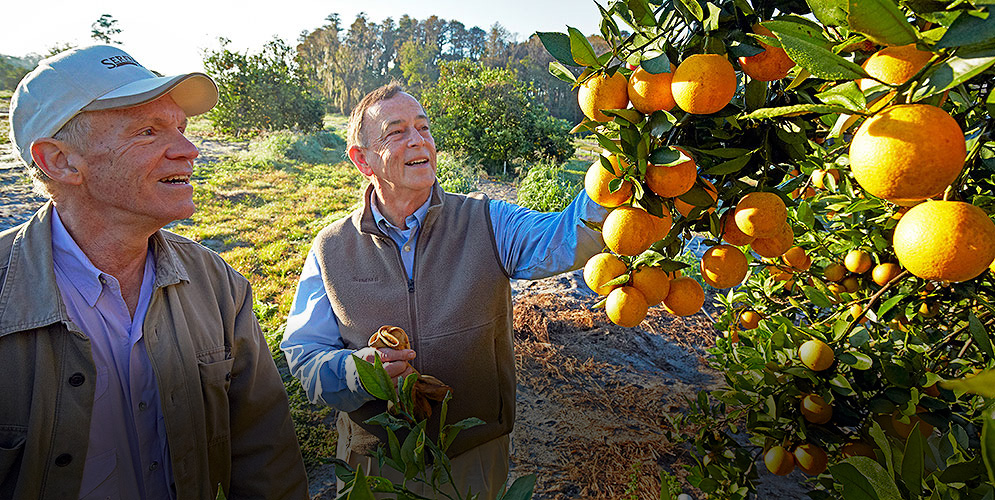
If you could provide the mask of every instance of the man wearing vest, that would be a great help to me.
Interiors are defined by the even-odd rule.
[[[495,498],[507,480],[509,461],[509,437],[515,418],[515,364],[512,333],[511,279],[537,279],[579,268],[604,246],[599,232],[588,229],[580,219],[601,221],[607,213],[583,192],[561,213],[540,213],[478,194],[468,196],[445,193],[436,181],[436,151],[428,117],[420,104],[394,83],[367,94],[350,116],[348,134],[349,158],[370,182],[358,210],[324,228],[316,237],[303,269],[282,345],[292,372],[301,380],[312,401],[339,409],[337,456],[371,474],[383,473],[368,456],[386,437],[379,427],[362,423],[385,409],[385,404],[372,398],[360,385],[352,355],[372,361],[374,350],[366,346],[371,335],[384,325],[400,326],[410,335],[412,350],[378,349],[390,376],[405,376],[412,368],[442,380],[454,389],[447,422],[452,423],[468,417],[478,417],[486,423],[461,432],[449,451],[457,485],[464,493],[468,487],[483,498]]]

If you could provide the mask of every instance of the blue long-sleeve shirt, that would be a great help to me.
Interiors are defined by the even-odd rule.
[[[321,277],[321,265],[312,249],[307,256],[289,316],[281,348],[285,353],[291,372],[300,380],[312,402],[324,404],[342,411],[352,411],[374,398],[361,387],[352,355],[355,351],[345,347]],[[587,228],[580,219],[602,221],[608,211],[594,202],[582,191],[563,212],[541,213],[499,200],[490,200],[489,210],[497,247],[503,266],[514,279],[539,279],[581,267],[590,256],[602,250],[604,245],[600,233]],[[429,207],[429,200],[405,220],[406,229],[397,228],[380,213],[373,199],[369,203],[378,226],[397,244],[408,276],[413,276],[416,241]]]

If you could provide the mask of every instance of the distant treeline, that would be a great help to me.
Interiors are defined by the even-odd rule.
[[[21,58],[10,56],[0,55],[0,90],[8,90],[13,91],[16,87],[17,83],[32,69],[36,66],[40,56],[28,56]]]
[[[514,71],[522,82],[532,82],[539,93],[538,98],[553,116],[573,122],[580,121],[582,114],[570,86],[549,74],[548,67],[553,58],[546,52],[538,38],[533,35],[523,42],[515,41],[510,33],[498,23],[486,31],[478,27],[468,27],[456,20],[448,21],[435,16],[420,20],[405,15],[396,20],[388,18],[379,23],[372,22],[362,12],[348,27],[344,27],[338,14],[328,15],[323,26],[301,34],[297,48],[297,54],[301,68],[316,85],[332,112],[348,113],[365,93],[393,79],[401,81],[415,95],[436,83],[439,77],[439,63],[443,61],[468,60],[479,62],[490,68],[502,68]],[[603,45],[603,40],[591,38],[593,43]]]

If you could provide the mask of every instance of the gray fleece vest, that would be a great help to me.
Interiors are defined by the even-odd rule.
[[[397,244],[377,227],[369,203],[372,186],[366,190],[362,208],[322,229],[313,246],[322,268],[322,277],[345,344],[350,350],[365,347],[370,336],[382,325],[401,326],[408,334],[417,355],[412,364],[419,372],[435,376],[453,388],[453,398],[449,404],[447,423],[454,423],[470,416],[482,419],[486,424],[462,431],[447,452],[451,457],[512,431],[515,412],[515,364],[512,333],[512,309],[510,280],[498,256],[486,196],[478,193],[468,196],[444,193],[437,183],[431,196],[430,207],[416,243],[413,277],[407,277]],[[338,438],[348,440],[350,450],[369,455],[379,443],[386,443],[386,433],[380,426],[364,424],[367,419],[386,410],[386,402],[373,401],[350,413],[349,434]],[[440,406],[435,404],[429,426],[432,438],[438,437]]]

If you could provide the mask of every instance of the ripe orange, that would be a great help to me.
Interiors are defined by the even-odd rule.
[[[846,268],[838,263],[834,262],[826,266],[823,272],[823,276],[829,281],[834,282],[838,282],[844,278],[846,273]]]
[[[871,275],[874,282],[881,286],[885,285],[901,273],[901,270],[900,266],[894,263],[882,263],[874,267]]]
[[[925,66],[932,56],[932,52],[919,51],[913,43],[909,45],[887,47],[871,55],[862,65],[863,69],[870,75],[884,82],[897,85],[903,84]],[[856,80],[862,92],[880,83],[872,79],[865,78]]]
[[[765,465],[769,471],[776,475],[782,476],[790,473],[794,469],[795,461],[794,457],[781,446],[774,446],[767,451],[764,456],[764,461]]]
[[[747,310],[742,312],[739,319],[740,325],[744,330],[750,330],[756,328],[762,318],[760,314],[755,311],[751,310]]]
[[[796,448],[793,454],[797,467],[807,474],[812,476],[816,476],[822,473],[826,470],[828,462],[828,457],[823,449],[811,443],[805,443]]]
[[[812,260],[803,248],[795,246],[788,249],[781,257],[784,263],[797,270],[806,271],[811,267]]]
[[[621,206],[609,213],[604,222],[602,229],[603,237],[606,244],[613,252],[622,255],[632,256],[637,255],[648,249],[654,242],[658,241],[657,235],[666,221],[657,218],[640,208],[628,206]]]
[[[840,171],[834,168],[826,170],[818,169],[814,170],[811,176],[812,185],[820,189],[826,189],[826,184],[825,179],[827,175],[833,177],[835,183],[838,184],[840,177]]]
[[[843,280],[842,284],[846,292],[850,293],[854,293],[858,291],[860,287],[859,279],[855,276],[849,276]]]
[[[671,92],[671,83],[676,67],[671,63],[670,72],[666,73],[652,74],[639,67],[633,71],[628,81],[627,94],[630,101],[635,109],[645,114],[649,114],[659,110],[670,111],[676,105]]]
[[[718,196],[717,188],[709,181],[705,179],[702,179],[706,192],[712,197],[712,205],[701,214],[715,212],[715,207],[714,205],[717,200]],[[678,198],[674,198],[674,206],[682,216],[687,217],[696,206],[685,202]]]
[[[704,301],[704,292],[700,284],[690,277],[680,277],[670,281],[670,291],[663,302],[665,309],[672,314],[679,316],[688,316],[697,313],[703,305]]]
[[[583,273],[585,282],[590,289],[601,295],[606,295],[617,286],[605,286],[606,283],[624,274],[627,270],[626,265],[613,254],[605,252],[594,255],[589,259],[585,265]]]
[[[740,246],[751,244],[755,239],[755,237],[743,233],[738,227],[735,222],[734,211],[731,210],[724,213],[720,219],[722,230],[722,239],[731,245]]]
[[[745,279],[748,271],[748,265],[746,257],[737,247],[729,245],[717,245],[710,248],[704,253],[700,263],[702,279],[713,288],[723,289],[738,285]]]
[[[791,225],[785,222],[780,227],[778,233],[771,237],[764,238],[758,237],[751,243],[751,247],[754,252],[763,257],[771,258],[775,258],[784,254],[792,245],[794,237]]]
[[[873,447],[868,444],[861,441],[853,441],[847,443],[840,448],[841,454],[846,458],[857,456],[864,456],[872,459],[876,459]]]
[[[671,279],[666,272],[656,267],[645,266],[637,268],[633,273],[630,284],[641,292],[646,300],[648,306],[652,307],[662,302],[669,293]]]
[[[934,427],[924,421],[916,415],[908,416],[904,416],[900,411],[896,410],[891,416],[891,420],[892,426],[897,434],[904,439],[910,435],[915,424],[919,423],[919,432],[924,437],[928,437],[932,432]],[[922,413],[926,410],[917,406],[916,413]]]
[[[956,121],[945,110],[926,104],[904,104],[892,106],[865,121],[856,132],[851,142],[849,151],[852,174],[860,185],[872,195],[902,205],[909,205],[940,194],[962,171],[966,155],[964,134]]]
[[[729,104],[736,92],[737,82],[735,71],[732,65],[725,56],[714,54],[696,54],[685,59],[677,68],[674,73],[671,87],[673,97],[677,105],[683,110],[692,114],[709,114],[717,112]]]
[[[635,327],[644,320],[648,310],[648,306],[645,298],[639,290],[632,286],[623,286],[611,291],[607,298],[605,306],[606,312],[610,320],[617,325],[625,327]]]
[[[825,401],[823,397],[817,394],[807,394],[801,401],[800,406],[800,410],[804,418],[811,423],[820,424],[825,424],[831,420],[833,413],[833,409],[831,405]]]
[[[609,186],[611,181],[620,177],[622,173],[620,168],[619,159],[616,155],[611,155],[608,160],[614,171],[610,172],[604,168],[600,160],[593,162],[585,176],[585,191],[592,201],[607,208],[613,208],[621,205],[631,198],[634,186],[628,181],[622,181],[621,185],[618,190],[611,192]]]
[[[578,103],[586,117],[594,121],[605,122],[612,119],[600,111],[604,109],[625,109],[628,104],[628,82],[624,75],[617,72],[609,78],[603,74],[594,75],[580,86],[578,96]]]
[[[855,319],[860,316],[863,311],[863,307],[859,304],[852,304],[849,309],[849,312],[851,319]],[[865,323],[868,319],[866,315],[862,317],[858,323],[861,324]]]
[[[776,266],[767,266],[766,270],[767,269],[770,276],[774,281],[787,281],[793,279],[793,274],[780,268]]]
[[[974,278],[986,270],[995,258],[995,224],[983,210],[968,203],[953,201],[929,201],[911,208],[896,225],[893,240],[894,249],[901,265],[920,278],[938,281],[959,282]]]
[[[834,363],[834,351],[824,342],[817,339],[812,339],[802,344],[799,348],[798,352],[800,360],[805,366],[814,371],[822,371],[827,369]]]
[[[746,195],[737,203],[734,215],[737,227],[745,234],[759,238],[768,238],[778,235],[782,225],[787,221],[787,210],[784,203],[778,195],[768,192],[753,192]]]
[[[652,219],[654,226],[653,240],[654,242],[664,238],[669,232],[673,224],[672,213],[665,205],[661,205],[661,217],[658,217],[651,214]]]
[[[742,71],[755,80],[767,82],[779,80],[785,78],[790,70],[795,64],[782,48],[770,46],[758,40],[757,41],[765,51],[750,57],[738,57]],[[774,36],[772,32],[758,23],[752,27],[754,33],[767,36]]]
[[[697,177],[696,165],[691,155],[681,148],[677,148],[690,159],[673,166],[647,165],[645,179],[647,187],[661,197],[671,198],[685,194],[694,184]]]
[[[871,256],[866,252],[858,249],[854,249],[849,251],[844,260],[845,267],[851,272],[861,274],[871,269],[873,262]]]

